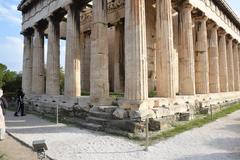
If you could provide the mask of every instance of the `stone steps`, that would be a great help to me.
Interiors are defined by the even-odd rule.
[[[100,118],[107,119],[112,119],[113,117],[111,113],[103,112],[95,111],[91,111],[90,113],[89,111],[89,116]]]
[[[100,112],[103,112],[112,113],[119,107],[117,106],[99,106],[97,107]]]
[[[101,118],[90,116],[89,115],[86,119],[88,123],[89,122],[94,124],[105,125],[106,125],[106,124],[109,120],[102,118]]]
[[[92,123],[84,121],[79,121],[79,119],[74,119],[70,118],[72,119],[67,119],[67,121],[76,125],[80,127],[96,131],[104,131],[104,127],[102,125],[94,123]]]

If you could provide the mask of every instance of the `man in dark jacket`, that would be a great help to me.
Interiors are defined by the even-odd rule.
[[[18,116],[18,114],[21,110],[21,116],[25,116],[24,111],[24,97],[25,95],[23,91],[22,92],[22,88],[20,88],[17,92],[16,96],[17,100],[17,108],[15,113],[14,116]]]

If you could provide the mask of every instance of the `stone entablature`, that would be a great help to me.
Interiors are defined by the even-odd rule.
[[[53,0],[41,0],[40,3],[38,3],[35,5],[30,9],[27,12],[23,13],[23,17],[22,28],[23,31],[28,28],[33,26],[36,23],[42,19],[44,19],[48,17],[54,12],[60,8],[66,8],[64,7],[72,3],[71,0],[57,0],[59,1]],[[108,19],[109,23],[114,23],[117,21],[119,21],[119,19],[124,17],[124,0],[115,0],[117,1],[112,1],[108,2]],[[84,25],[91,22],[92,20],[92,13],[91,9],[90,9],[85,12],[81,14],[81,25]]]
[[[22,28],[23,31],[28,28],[31,27],[37,22],[44,18],[46,18],[54,12],[60,8],[63,8],[69,4],[72,3],[71,0],[41,0],[40,2],[35,5],[30,9],[27,12],[23,13],[23,17]],[[240,31],[221,9],[217,6],[216,6],[212,0],[189,0],[189,4],[190,2],[194,7],[198,8],[206,14],[209,18],[214,20],[219,26],[223,28],[236,39],[240,40]],[[114,0],[116,1],[112,1],[108,2],[108,22],[111,23],[116,23],[120,18],[124,18],[124,8],[125,0]],[[91,23],[92,17],[92,13],[91,9],[90,9],[82,14],[81,15],[81,25],[85,25],[87,24],[88,27],[82,27],[85,28],[89,28],[89,24],[86,23]],[[232,16],[237,18],[233,12],[229,9],[229,12],[234,15]],[[239,21],[238,18],[237,21]]]
[[[70,0],[40,0],[39,3],[36,4],[26,12],[23,13],[22,30],[23,31],[33,26],[39,21],[50,16],[53,12],[60,8],[63,8],[68,5],[72,3],[72,1]]]

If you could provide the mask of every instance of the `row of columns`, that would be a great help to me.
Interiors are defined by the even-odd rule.
[[[46,95],[59,95],[60,89],[60,26],[61,18],[56,18],[56,15],[48,17],[48,42],[47,57],[46,78],[45,80],[44,60],[44,33],[47,25],[40,24],[34,25],[33,32],[24,32],[24,45],[23,80],[23,88],[26,94],[35,94],[40,95],[45,93],[45,82],[46,80]],[[93,101],[98,101],[109,96],[108,71],[108,51],[107,30],[108,26],[107,21],[107,1],[93,1],[93,11],[94,17],[91,38],[91,52],[90,83],[91,89],[90,87],[91,96]],[[72,97],[81,96],[81,74],[80,51],[80,11],[77,4],[72,4],[66,7],[67,13],[66,43],[65,74],[65,80],[64,95]]]
[[[189,95],[200,94],[215,93],[231,91],[239,91],[239,83],[240,85],[239,76],[239,61],[238,42],[235,40],[233,45],[233,40],[229,35],[226,39],[226,34],[223,29],[219,28],[214,22],[209,23],[208,18],[201,13],[196,16],[192,15],[192,11],[193,7],[187,3],[183,3],[179,10],[179,68],[179,75],[180,95]]]
[[[57,16],[51,16],[46,20],[48,20],[48,36],[47,57],[46,76],[45,80],[44,58],[44,33],[47,27],[47,25],[41,24],[36,24],[33,28],[33,32],[24,32],[24,52],[23,75],[23,88],[26,94],[35,94],[40,95],[45,93],[45,82],[46,80],[46,95],[60,95],[60,26],[61,18],[57,18]],[[65,76],[68,78],[65,78],[65,95],[70,96],[80,96],[81,92],[80,85],[80,26],[79,19],[80,21],[80,11],[74,5],[70,5],[67,7],[68,15],[66,37],[66,45]]]
[[[226,38],[226,33],[220,29],[213,23],[209,25],[205,16],[192,17],[192,11],[193,7],[189,4],[184,2],[179,8],[179,19],[178,23],[179,29],[178,51],[179,57],[179,93],[182,95],[188,95],[214,93],[232,91],[237,91],[240,89],[239,74],[239,48],[237,43],[230,38]],[[148,98],[148,78],[147,55],[146,26],[145,0],[130,0],[125,2],[125,29],[117,28],[119,31],[118,38],[124,33],[125,43],[117,42],[120,46],[125,45],[125,99],[130,100],[144,100]],[[175,83],[177,78],[174,71],[174,54],[172,6],[171,1],[167,0],[156,0],[157,13],[156,24],[156,34],[157,54],[156,62],[157,70],[156,85],[158,97],[174,97],[176,93]],[[108,56],[107,23],[107,0],[101,1],[93,0],[93,19],[91,36],[90,92],[92,101],[97,102],[109,96]],[[65,78],[65,95],[73,97],[81,95],[81,74],[80,43],[80,11],[77,5],[72,4],[67,7],[67,12],[68,16],[67,20],[66,43]],[[23,85],[24,91],[28,94],[43,94],[45,85],[44,68],[44,28],[37,24],[34,28],[34,39],[27,31],[24,35],[24,52]],[[48,18],[48,49],[47,60],[46,83],[46,94],[51,95],[59,95],[59,63],[60,47],[59,43],[60,35],[60,19],[55,19],[53,16]],[[116,72],[119,72],[119,64],[116,64]],[[122,85],[119,82],[116,89],[120,89]]]

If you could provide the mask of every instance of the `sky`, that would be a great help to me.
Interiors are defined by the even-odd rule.
[[[17,10],[17,6],[21,0],[0,0],[0,63],[7,65],[7,67],[11,70],[17,71],[18,72],[22,70],[22,66],[23,46],[23,38],[21,34],[20,36],[21,26],[21,13]],[[226,0],[229,4],[239,17],[240,17],[240,0]],[[64,60],[65,42],[61,41],[61,66],[65,65],[64,64]],[[46,53],[47,47],[45,47],[45,55]],[[47,43],[47,41],[44,42]]]

